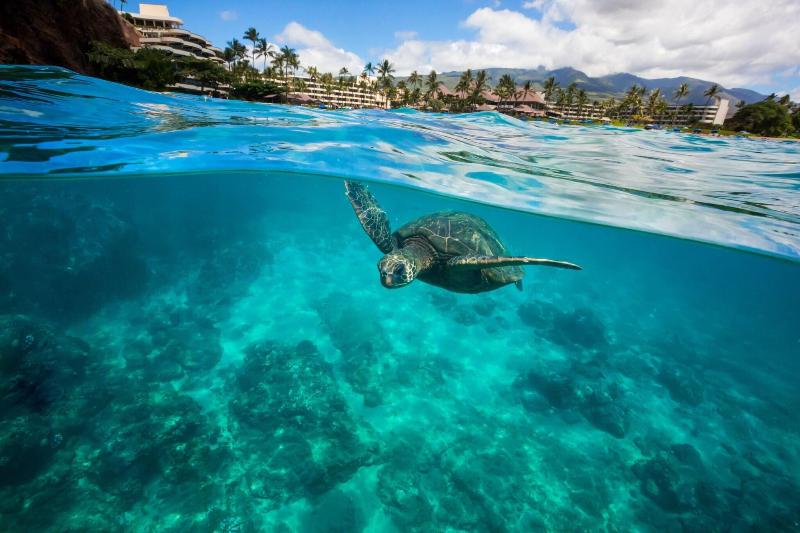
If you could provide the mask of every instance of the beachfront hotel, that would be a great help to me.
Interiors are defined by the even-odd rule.
[[[199,59],[209,59],[223,64],[222,50],[213,46],[211,42],[201,36],[182,28],[183,21],[177,17],[171,16],[166,5],[139,3],[139,13],[120,11],[121,15],[132,23],[141,36],[140,40],[142,47],[159,49],[180,57],[191,57]]]
[[[289,75],[288,80],[290,87],[288,98],[290,103],[301,105],[323,105],[333,108],[374,108],[385,109],[389,108],[389,104],[385,96],[372,88],[377,82],[377,77],[358,77],[356,82],[341,84],[335,82],[327,87],[319,80],[306,75]],[[284,88],[287,81],[280,77],[267,78],[262,76],[262,78]],[[299,85],[303,89],[298,89]]]
[[[714,103],[706,106],[702,105],[693,106],[689,109],[684,105],[668,105],[665,112],[661,115],[651,119],[654,124],[682,126],[688,126],[695,123],[716,126],[721,126],[731,110],[729,99],[714,97]],[[570,120],[597,120],[605,117],[606,109],[601,105],[587,104],[580,107],[575,104],[561,106],[550,102],[547,106],[547,115],[556,118]],[[623,110],[614,116],[619,119],[630,120],[635,113],[630,110]]]

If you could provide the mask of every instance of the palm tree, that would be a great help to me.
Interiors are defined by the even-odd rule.
[[[257,41],[259,41],[260,37],[258,31],[253,27],[251,27],[244,33],[243,38],[252,42],[252,54],[253,64],[255,64],[255,53],[256,53],[255,49]]]
[[[655,113],[658,119],[659,124],[662,120],[663,116],[668,110],[668,105],[666,101],[661,97],[656,104],[654,109]]]
[[[674,97],[675,107],[679,106],[680,100],[687,96],[689,92],[689,88],[687,83],[681,83],[678,88],[674,93]],[[674,126],[677,116],[677,112],[678,108],[677,107],[673,116],[673,120],[672,125]]]
[[[346,67],[342,67],[339,71],[339,79],[340,85],[344,85],[344,79],[349,75],[349,71]]]
[[[358,83],[359,92],[359,96],[361,103],[362,108],[365,104],[365,96],[368,89],[366,78],[362,75]]]
[[[421,77],[417,72],[415,69],[410,75],[408,79],[408,82],[414,87],[420,86],[422,81]]]
[[[584,89],[580,89],[577,94],[578,116],[582,118],[582,112],[583,108],[588,101],[588,97],[586,92]]]
[[[532,82],[528,79],[523,85],[521,92],[523,96],[523,100],[527,99],[527,97],[532,91]]]
[[[474,106],[477,105],[483,101],[482,93],[488,88],[487,75],[486,70],[482,70],[477,73],[474,81],[472,90],[472,94],[470,96],[470,104]]]
[[[568,85],[565,96],[566,100],[566,105],[570,107],[572,106],[576,95],[577,89],[577,85],[574,81]]]
[[[554,77],[550,76],[544,83],[545,101],[548,102],[551,100],[554,92],[559,86],[558,82],[556,82]]]
[[[556,98],[555,99],[556,105],[559,107],[561,116],[563,119],[563,112],[564,106],[567,100],[565,91],[564,91],[559,87],[554,88]]]
[[[392,74],[394,71],[394,66],[390,63],[388,59],[385,59],[378,65],[377,70],[381,79],[384,80],[393,78]]]
[[[633,84],[626,93],[623,105],[628,108],[631,116],[636,114],[641,115],[642,101],[642,96],[646,88]]]
[[[434,69],[429,74],[426,79],[426,92],[425,97],[429,104],[431,100],[431,95],[435,97],[435,93],[438,91],[439,83],[438,79],[438,75]]]
[[[368,62],[364,67],[362,71],[362,74],[367,75],[373,75],[375,71],[375,69],[374,65],[370,62]]]
[[[233,56],[232,64],[232,68],[235,68],[237,60],[241,52],[241,47],[243,46],[239,40],[234,38],[226,44],[232,50]]]
[[[402,104],[405,106],[408,102],[408,91],[407,86],[405,81],[401,80],[396,83],[396,88],[398,92],[402,91]]]
[[[712,98],[716,97],[716,95],[720,93],[721,89],[718,84],[713,84],[702,94],[707,97],[706,107],[708,107],[710,102]]]
[[[315,81],[319,78],[319,73],[317,67],[313,66],[310,66],[305,68],[306,72],[308,75],[311,81]]]
[[[273,45],[268,42],[266,38],[260,38],[254,48],[255,56],[264,58],[264,69],[266,69],[266,61],[268,57],[270,58],[274,57],[275,51]]]
[[[778,101],[779,104],[783,106],[788,107],[791,103],[790,97],[788,94],[784,94]]]
[[[290,69],[294,70],[299,68],[299,58],[295,50],[287,45],[284,45],[280,50],[280,54],[276,59],[281,67],[283,68],[283,75],[285,82],[286,98],[288,102],[289,85],[288,78]]]
[[[473,82],[471,69],[468,69],[462,73],[458,82],[455,87],[456,96],[460,101],[460,108],[464,106],[469,95],[470,90]]]
[[[512,77],[508,74],[504,74],[499,80],[495,92],[501,97],[501,102],[510,100],[511,98],[515,96],[516,90],[516,85]]]
[[[608,117],[611,115],[616,115],[616,109],[617,105],[616,100],[613,96],[605,100],[602,104],[603,111],[605,116]]]
[[[232,68],[232,63],[235,61],[236,57],[234,50],[229,46],[224,49],[223,54],[223,59],[226,63],[228,65],[228,69],[231,70]]]
[[[658,103],[661,99],[661,90],[657,88],[650,93],[648,98],[647,111],[649,116],[654,118],[656,112],[656,108]]]
[[[320,81],[327,96],[330,102],[330,97],[333,91],[334,81],[333,77],[331,73],[325,73],[320,77]]]

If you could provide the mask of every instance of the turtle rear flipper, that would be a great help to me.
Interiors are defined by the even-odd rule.
[[[374,197],[365,186],[358,182],[347,180],[345,182],[346,194],[364,230],[382,252],[387,253],[391,252],[396,246],[395,240],[392,236],[387,214],[379,205]]]
[[[577,270],[583,270],[580,266],[567,262],[540,258],[522,257],[493,256],[471,255],[461,255],[451,258],[447,263],[448,267],[454,269],[479,269],[499,267],[533,265],[540,266],[546,266]]]

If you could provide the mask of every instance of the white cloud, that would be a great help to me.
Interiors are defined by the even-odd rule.
[[[309,29],[297,22],[290,22],[275,39],[280,42],[297,47],[297,52],[303,67],[314,66],[318,68],[320,72],[328,72],[337,73],[341,67],[346,67],[350,72],[355,74],[360,73],[364,62],[357,54],[337,47],[326,38],[321,32]]]
[[[418,33],[415,31],[398,31],[394,33],[394,37],[402,41],[415,39],[418,37]]]
[[[219,13],[219,16],[221,20],[226,21],[232,21],[237,20],[238,16],[237,12],[233,10],[224,10]]]
[[[526,9],[535,9],[539,10],[543,7],[544,3],[544,0],[532,0],[524,2],[522,7]]]
[[[791,100],[795,102],[800,102],[800,86],[799,86],[793,89],[789,92]]]
[[[795,38],[800,22],[800,3],[795,0],[777,0],[767,3],[760,0],[741,0],[735,3],[724,0],[655,0],[648,2],[633,0],[529,0],[522,7],[538,9],[542,17],[535,18],[518,11],[485,7],[475,10],[462,24],[476,33],[470,40],[428,41],[410,38],[384,53],[395,65],[399,74],[434,68],[439,71],[494,67],[534,68],[541,65],[550,68],[572,66],[595,76],[621,72],[629,72],[648,77],[668,77],[685,75],[717,81],[729,87],[758,83],[769,83],[773,73],[795,66],[800,55],[800,39]]]

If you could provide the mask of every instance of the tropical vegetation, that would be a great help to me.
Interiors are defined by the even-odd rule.
[[[760,102],[740,107],[734,116],[724,124],[726,128],[736,131],[745,131],[760,135],[777,137],[779,136],[800,135],[800,105],[792,103],[788,95],[777,100],[774,94]]]

